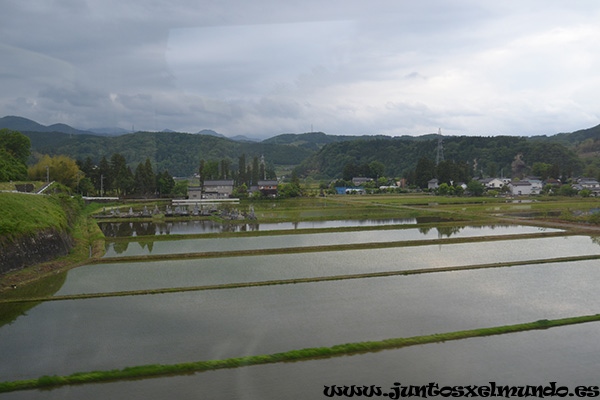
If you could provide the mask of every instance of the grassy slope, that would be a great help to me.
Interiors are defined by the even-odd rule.
[[[62,201],[58,197],[52,196],[40,196],[16,193],[0,193],[0,236],[12,240],[20,236],[33,233],[44,229],[53,228],[60,230],[65,230],[68,226],[68,214],[63,207]]]

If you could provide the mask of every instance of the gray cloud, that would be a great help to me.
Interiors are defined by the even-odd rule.
[[[24,2],[7,1],[0,18],[0,115],[21,115],[45,124],[64,122],[80,128],[103,126],[156,130],[167,128],[191,132],[210,127],[227,135],[246,134],[265,137],[285,132],[303,132],[313,128],[334,134],[423,134],[437,131],[440,126],[448,134],[488,135],[493,134],[530,135],[571,131],[599,124],[596,97],[600,84],[597,72],[600,61],[600,30],[597,26],[600,8],[596,1],[530,1],[484,2],[469,0],[450,2],[435,0],[417,2],[340,0],[328,2],[308,0],[300,5],[272,0],[245,2],[237,0],[183,1],[37,0]]]

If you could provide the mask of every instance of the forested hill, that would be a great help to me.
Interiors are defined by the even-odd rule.
[[[113,153],[120,153],[133,168],[148,157],[157,171],[167,170],[175,176],[186,176],[196,172],[201,159],[214,160],[229,159],[234,165],[239,155],[246,154],[249,159],[263,154],[268,165],[299,165],[299,174],[324,179],[340,177],[343,169],[348,164],[360,165],[374,161],[382,162],[385,166],[385,176],[400,177],[410,170],[414,170],[417,163],[423,156],[435,161],[438,141],[437,135],[391,137],[383,136],[352,136],[330,135],[320,132],[281,135],[259,142],[240,142],[215,136],[170,132],[139,132],[116,137],[105,137],[81,134],[75,135],[53,132],[22,132],[31,139],[33,153],[54,155],[63,154],[82,161],[89,157],[97,164],[103,156],[110,158]],[[522,154],[521,160],[529,167],[538,162],[556,165],[563,171],[578,174],[585,172],[584,167],[593,166],[593,170],[600,174],[600,126],[571,133],[529,138],[510,136],[489,137],[443,136],[443,153],[446,160],[468,163],[473,175],[498,175],[511,176],[513,162],[518,154]]]
[[[511,176],[513,162],[518,154],[522,154],[521,160],[529,167],[538,162],[558,165],[561,170],[569,170],[573,173],[581,173],[584,164],[574,151],[561,144],[540,140],[533,140],[522,137],[477,137],[464,136],[460,137],[443,137],[443,154],[445,159],[468,163],[474,175],[498,175]],[[389,138],[391,139],[361,140],[333,143],[325,146],[301,163],[298,170],[300,175],[310,175],[320,178],[341,176],[343,168],[348,164],[360,165],[378,161],[385,165],[385,176],[400,177],[414,169],[419,159],[426,157],[432,160],[436,160],[438,140],[409,140],[405,138]]]
[[[114,137],[105,137],[90,135],[72,135],[55,132],[51,133],[41,132],[21,132],[31,139],[32,153],[55,155],[61,154],[84,161],[88,156],[97,164],[104,155],[108,159],[116,152],[124,156],[130,166],[134,167],[149,158],[156,171],[168,170],[174,176],[188,176],[198,171],[200,160],[220,160],[224,158],[235,160],[243,153],[250,159],[255,156],[265,155],[266,164],[281,165],[297,165],[313,153],[309,150],[292,145],[248,142],[239,142],[212,136],[170,132],[140,132]]]
[[[286,144],[298,146],[315,152],[325,145],[333,143],[360,140],[392,139],[388,136],[378,135],[369,136],[367,135],[361,136],[339,135],[328,135],[322,132],[309,132],[311,133],[293,134],[283,134],[270,138],[266,139],[261,143],[278,144]]]

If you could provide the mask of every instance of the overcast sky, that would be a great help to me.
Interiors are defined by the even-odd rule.
[[[331,134],[419,135],[441,131],[448,135],[547,135],[592,127],[600,123],[600,1],[509,0],[497,1],[467,0],[314,0],[292,1],[270,0],[0,0],[0,116],[19,115],[46,125],[61,122],[78,128],[117,127],[139,130],[174,130],[193,133],[207,128],[229,136],[240,134],[262,138],[284,133],[322,131]]]

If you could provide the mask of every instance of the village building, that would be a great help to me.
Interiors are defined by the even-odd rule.
[[[234,187],[234,180],[206,180],[203,185],[202,198],[207,199],[215,199],[228,198],[232,196]]]
[[[196,199],[198,200],[202,198],[202,187],[200,186],[188,186],[188,191],[187,195],[188,199]]]
[[[600,184],[596,179],[590,178],[581,178],[577,180],[577,185],[573,185],[576,189],[581,190],[589,190],[591,193],[591,195],[596,197],[600,196]]]
[[[541,191],[541,181],[537,184],[533,184],[532,182],[525,180],[522,181],[512,182],[509,185],[510,190],[512,195],[538,195]]]
[[[428,189],[437,189],[439,186],[439,182],[437,178],[434,178],[428,181]]]
[[[484,185],[486,189],[493,189],[491,190],[501,189],[505,186],[505,182],[502,180],[498,178],[484,178],[479,180],[480,183]]]
[[[278,193],[278,181],[276,180],[259,180],[258,183],[258,189],[264,196],[269,197],[276,197]]]
[[[251,195],[257,192],[261,192],[263,196],[268,197],[277,197],[278,193],[278,180],[259,180],[256,185],[251,185],[248,191]]]
[[[600,189],[600,184],[596,179],[590,178],[581,178],[576,182],[580,185],[585,189],[592,190],[596,189]]]
[[[374,180],[372,178],[358,177],[354,177],[353,179],[352,177],[352,182],[354,185],[355,186],[360,186],[372,181]]]

